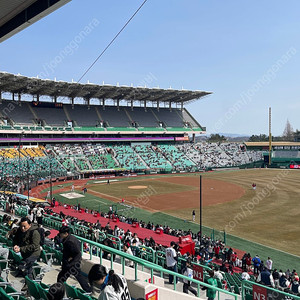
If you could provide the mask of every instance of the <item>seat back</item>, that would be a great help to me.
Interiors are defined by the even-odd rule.
[[[41,296],[37,286],[37,283],[32,280],[27,276],[25,276],[25,281],[28,288],[28,289],[30,296],[34,298],[35,299],[41,299]]]
[[[15,299],[11,296],[7,295],[5,291],[1,288],[0,289],[0,299],[3,300],[13,300]]]
[[[48,298],[48,294],[49,294],[47,290],[43,288],[40,284],[37,284],[37,288],[39,293],[41,297],[40,299],[44,299],[47,300]]]
[[[65,286],[67,297],[74,299],[79,299],[78,291],[77,291],[76,287],[73,287],[68,284],[65,282],[64,284]]]

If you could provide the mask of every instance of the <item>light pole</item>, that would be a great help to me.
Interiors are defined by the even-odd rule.
[[[201,248],[202,234],[202,175],[200,175],[200,189],[199,187],[200,195],[200,246]]]
[[[49,172],[50,172],[49,177],[50,183],[49,181],[50,187],[50,203],[52,204],[53,189],[52,186],[52,158],[53,154],[51,149],[49,149],[48,148],[47,153],[49,157]]]
[[[27,157],[27,186],[28,196],[28,200],[29,202],[30,190],[29,192],[30,187],[29,186],[30,182],[29,173],[30,175],[29,168],[30,168],[29,164],[29,160]]]

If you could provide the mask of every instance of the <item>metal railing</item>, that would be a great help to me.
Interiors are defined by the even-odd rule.
[[[82,254],[83,252],[83,244],[86,243],[89,247],[90,251],[90,260],[94,259],[93,258],[93,248],[96,249],[96,257],[99,256],[99,263],[102,264],[102,256],[103,250],[112,254],[110,260],[110,268],[113,269],[114,263],[114,255],[118,255],[121,260],[122,271],[122,275],[125,275],[125,260],[129,260],[133,261],[134,265],[135,275],[135,281],[139,280],[138,279],[138,266],[142,266],[142,270],[145,268],[149,269],[151,277],[150,281],[153,281],[154,272],[159,273],[161,278],[165,274],[174,276],[174,283],[173,287],[176,292],[177,279],[184,279],[194,283],[197,285],[197,289],[198,297],[200,297],[200,291],[201,287],[215,290],[218,294],[218,300],[221,292],[222,293],[232,296],[236,300],[238,299],[239,295],[233,293],[226,290],[220,288],[214,287],[208,284],[195,279],[190,278],[178,273],[169,270],[155,264],[134,256],[128,254],[104,245],[86,239],[81,237],[77,236],[78,239],[81,243]]]
[[[244,279],[241,283],[241,296],[242,300],[251,299],[274,299],[272,300],[281,299],[291,299],[300,300],[300,297],[294,294],[285,292],[271,287],[254,282],[245,280]],[[258,292],[254,291],[253,286],[257,286],[258,288]]]

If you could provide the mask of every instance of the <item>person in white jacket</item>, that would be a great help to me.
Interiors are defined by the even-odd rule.
[[[131,300],[131,297],[128,288],[126,280],[124,276],[114,273],[114,270],[107,271],[105,267],[99,264],[95,264],[89,272],[88,277],[91,286],[96,285],[100,286],[101,291],[98,300]]]

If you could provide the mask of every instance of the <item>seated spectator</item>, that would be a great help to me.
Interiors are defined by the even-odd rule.
[[[103,242],[103,244],[114,249],[115,249],[113,242],[108,238],[106,238]],[[103,250],[103,256],[101,256],[105,259],[109,259],[111,258],[111,254],[107,251]],[[115,260],[115,254],[113,254],[113,260]]]
[[[264,267],[259,275],[257,279],[257,283],[258,282],[269,287],[273,287],[274,288],[275,286],[272,274],[269,271],[269,270]]]
[[[242,281],[243,280],[249,280],[250,278],[250,276],[246,270],[245,268],[241,276]]]
[[[139,257],[140,255],[140,250],[138,246],[137,247],[137,243],[136,239],[133,239],[132,242],[131,246],[132,254],[135,256]]]
[[[53,240],[48,237],[52,234],[51,233],[48,229],[46,232],[45,230],[44,237],[44,245],[51,247],[51,248],[55,248],[55,244]]]
[[[293,293],[298,294],[300,293],[299,277],[295,277],[295,278],[292,283],[290,288]]]
[[[228,270],[225,264],[226,263],[222,263],[222,266],[220,267],[220,271],[227,273],[228,273]]]
[[[126,279],[121,275],[114,274],[114,270],[110,270],[108,273],[104,266],[95,263],[89,272],[88,277],[91,286],[96,285],[100,286],[101,294],[100,292],[99,300],[110,299],[114,299],[131,300],[131,299],[127,285]]]
[[[221,272],[220,272],[218,267],[216,266],[214,269],[214,278],[215,278],[221,281],[223,280],[223,276]]]
[[[276,270],[278,269],[274,269],[273,273],[272,274],[275,286],[275,288],[278,288],[279,286],[279,278],[280,276],[278,271]]]
[[[289,288],[290,284],[290,282],[288,281],[285,273],[282,273],[282,275],[279,279],[279,287],[284,290],[288,288]]]
[[[133,256],[132,250],[131,249],[130,244],[129,242],[125,242],[123,246],[124,252],[132,256]],[[135,266],[134,265],[133,261],[128,259],[125,259],[125,265],[131,267]]]

